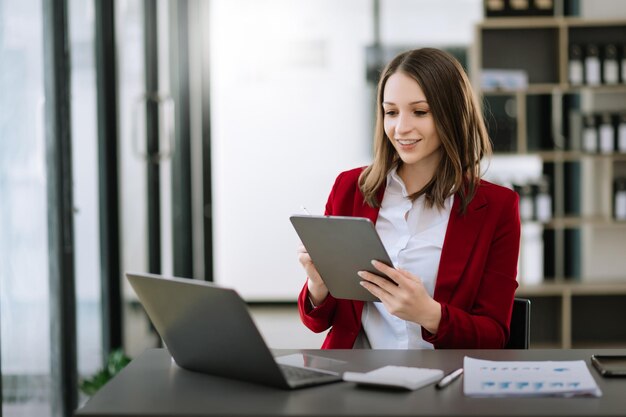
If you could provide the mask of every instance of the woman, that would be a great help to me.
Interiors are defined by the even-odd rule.
[[[394,280],[397,286],[375,274],[360,271],[361,285],[382,301],[368,302],[335,299],[329,292],[304,247],[299,248],[299,259],[309,277],[297,300],[302,322],[314,332],[329,330],[322,348],[380,348],[399,349],[422,348],[503,348],[507,341],[515,288],[520,236],[520,225],[517,194],[506,188],[481,180],[480,160],[491,153],[491,146],[481,113],[464,70],[452,56],[438,49],[424,48],[403,53],[394,58],[383,71],[378,86],[374,160],[370,166],[343,172],[337,177],[326,206],[326,215],[366,217],[373,221],[395,268],[373,261],[375,268]]]

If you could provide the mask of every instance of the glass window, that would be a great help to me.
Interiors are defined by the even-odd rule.
[[[3,416],[47,416],[51,414],[49,397],[50,377],[50,356],[47,219],[45,143],[44,138],[44,104],[42,30],[42,5],[40,0],[0,0],[0,104],[0,284]]]
[[[91,377],[102,365],[102,318],[100,286],[101,278],[100,269],[99,199],[98,186],[98,157],[96,77],[94,45],[95,33],[95,13],[93,1],[73,0],[68,2],[69,22],[69,34],[71,57],[71,112],[73,179],[75,259],[75,266],[78,372],[80,378]]]
[[[123,270],[147,271],[148,260],[147,199],[146,124],[145,66],[144,21],[144,2],[140,0],[117,1],[115,10],[116,42],[118,61],[119,109],[119,149],[120,179],[120,200],[121,212],[120,237],[122,244],[121,261]],[[146,348],[158,345],[159,339],[148,322],[147,318],[125,278],[121,278],[123,282],[123,310],[124,347],[129,357],[135,357]],[[165,7],[159,2],[157,8]],[[159,67],[160,73],[164,70]],[[166,216],[162,211],[161,216]]]

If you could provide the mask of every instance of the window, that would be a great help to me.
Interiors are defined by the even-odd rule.
[[[42,32],[43,28],[41,0],[0,0],[0,109],[0,293],[1,319],[3,412],[5,416],[37,415],[44,416],[50,415],[49,395],[50,377],[50,358],[47,219],[46,178],[44,135],[44,101]]]

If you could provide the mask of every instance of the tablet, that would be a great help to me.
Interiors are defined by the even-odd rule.
[[[383,245],[373,223],[368,218],[353,217],[301,215],[292,215],[290,220],[332,296],[336,298],[366,301],[379,301],[379,299],[371,294],[358,283],[363,280],[357,275],[358,271],[365,270],[384,277],[384,275],[372,266],[371,260],[377,260],[391,266],[392,262]]]

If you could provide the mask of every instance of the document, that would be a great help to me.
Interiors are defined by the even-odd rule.
[[[572,361],[490,361],[471,358],[466,356],[464,360],[464,394],[473,397],[497,397],[516,396],[520,397],[541,396],[560,396],[564,397],[585,396],[601,397],[602,393],[597,385],[584,360]]]
[[[355,382],[361,384],[414,390],[438,381],[443,377],[443,371],[439,369],[422,368],[402,366],[385,366],[366,373],[352,372],[345,372],[343,376],[344,381]]]

